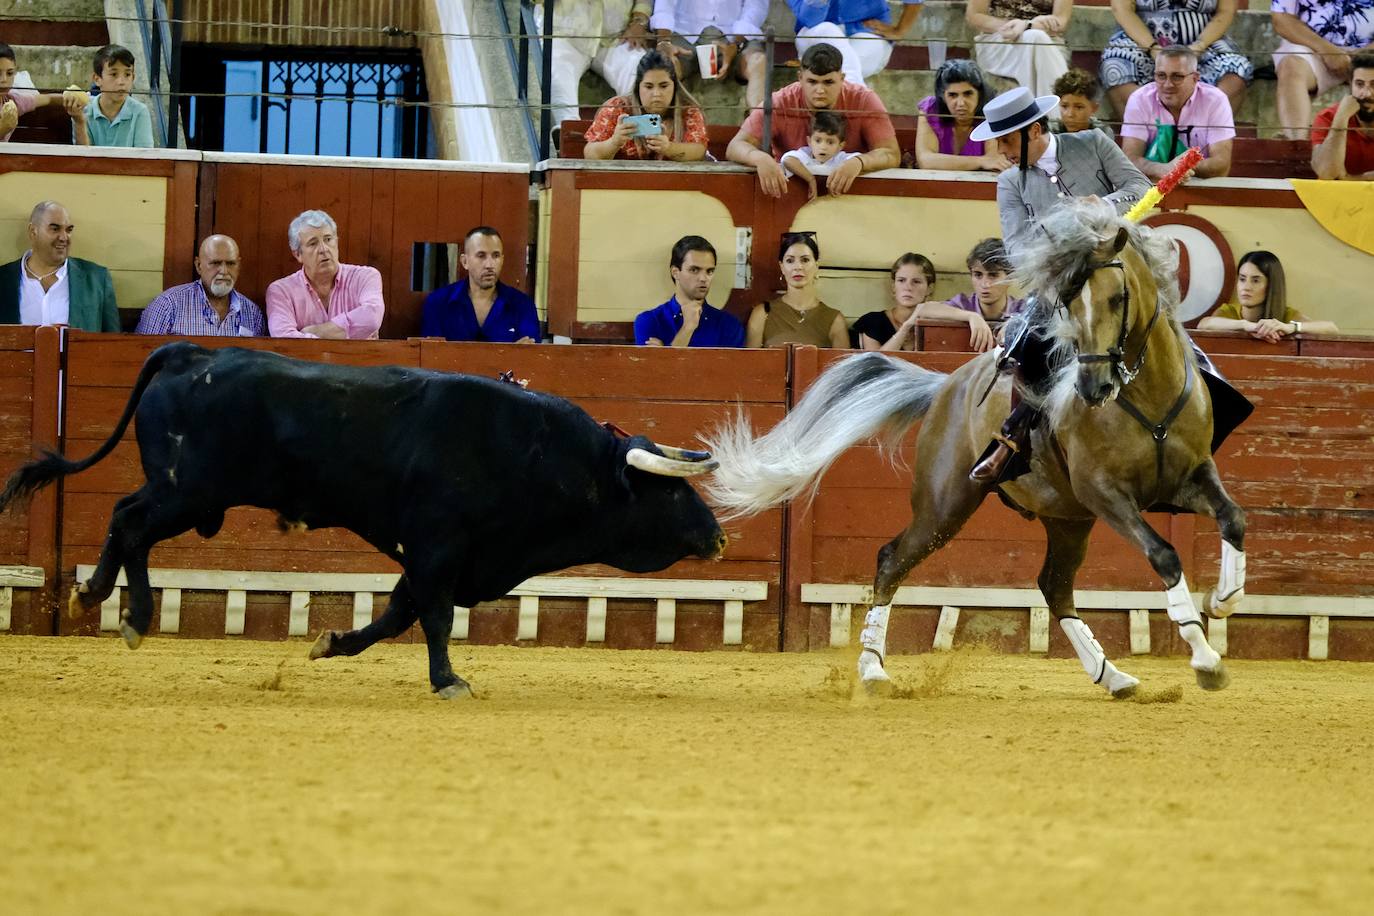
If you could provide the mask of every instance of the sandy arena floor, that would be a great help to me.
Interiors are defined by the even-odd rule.
[[[849,699],[849,655],[780,655],[454,647],[454,666],[478,688],[480,700],[446,704],[427,693],[422,646],[380,646],[357,658],[306,662],[306,644],[151,639],[135,654],[112,639],[0,638],[0,913],[787,913],[1369,913],[1374,900],[1374,666],[1337,663],[1231,663],[1233,686],[1220,695],[1201,694],[1182,659],[1125,659],[1160,703],[1114,702],[1089,684],[1076,662],[970,653],[894,658],[890,668],[911,696],[880,702]]]

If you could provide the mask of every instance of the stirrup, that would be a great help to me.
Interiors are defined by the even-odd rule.
[[[1013,454],[1019,454],[1021,448],[1018,442],[1012,437],[999,433],[993,435],[993,440],[996,441],[1009,448]]]

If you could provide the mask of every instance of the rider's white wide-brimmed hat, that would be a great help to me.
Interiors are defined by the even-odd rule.
[[[1030,91],[1023,87],[1017,87],[994,98],[984,106],[984,121],[976,125],[969,138],[975,141],[987,141],[1010,133],[1037,121],[1058,107],[1059,97],[1052,95],[1034,98]]]

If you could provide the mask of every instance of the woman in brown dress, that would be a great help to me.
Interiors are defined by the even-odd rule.
[[[791,343],[843,349],[849,347],[848,333],[843,314],[820,301],[816,286],[819,267],[819,249],[813,233],[786,233],[782,237],[779,249],[779,261],[786,288],[782,296],[754,307],[747,324],[746,347],[777,347]]]

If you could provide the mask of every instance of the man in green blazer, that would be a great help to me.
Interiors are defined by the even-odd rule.
[[[52,325],[65,324],[72,328],[91,331],[121,331],[120,320],[110,273],[105,267],[68,255],[73,226],[66,208],[54,201],[43,201],[33,209],[27,230],[31,247],[20,259],[0,266],[0,324]]]

